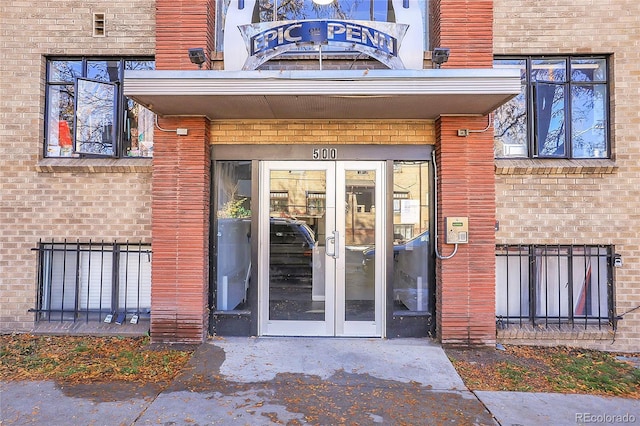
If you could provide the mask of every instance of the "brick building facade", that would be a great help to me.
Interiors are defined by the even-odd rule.
[[[2,294],[1,331],[116,333],[147,331],[158,342],[201,342],[208,334],[370,336],[433,336],[443,343],[492,344],[497,341],[539,344],[567,344],[613,350],[638,350],[640,318],[637,269],[640,264],[637,209],[640,204],[634,131],[640,125],[635,108],[639,92],[637,50],[640,7],[633,1],[577,2],[562,1],[528,2],[443,0],[409,3],[406,8],[423,7],[425,40],[420,57],[421,69],[388,69],[370,51],[314,50],[288,52],[260,65],[259,71],[231,69],[221,24],[229,9],[254,2],[176,1],[79,2],[58,0],[38,12],[30,4],[1,6],[2,34],[2,159],[0,277]],[[313,257],[309,281],[275,282],[273,213],[311,225],[315,234]],[[538,119],[544,115],[539,69],[556,70],[568,63],[566,89],[554,89],[553,112],[565,111],[571,149],[560,155],[543,150]],[[578,154],[578,94],[584,86],[593,104],[603,90],[605,116],[605,153]],[[531,99],[523,102],[531,116],[524,132],[531,139],[494,140],[509,105],[516,101],[520,80],[515,71],[501,69],[502,59],[531,72]],[[96,92],[115,86],[116,98],[102,118],[100,139],[81,143],[82,101],[84,82]],[[327,174],[325,185],[305,187],[306,207],[287,205],[284,212],[276,199],[287,192],[264,183],[284,169],[293,175],[289,197],[309,170]],[[468,243],[448,244],[445,223],[451,217],[468,218]],[[314,290],[321,275],[323,292],[301,310],[292,306],[292,291]],[[369,246],[376,246],[374,278],[351,290],[350,283],[362,281]],[[416,182],[430,182],[418,192],[403,183],[416,164],[422,164]],[[67,121],[73,129],[73,153],[63,154],[68,145],[57,122]],[[153,135],[142,137],[144,114],[137,105],[154,112]],[[224,274],[225,250],[244,250],[246,261],[232,260]],[[438,47],[450,48],[447,62],[435,66],[431,54]],[[186,52],[201,46],[206,57],[199,69]],[[364,229],[364,215],[376,217],[376,230]],[[321,199],[322,214],[310,214],[313,197]],[[242,238],[225,240],[227,229],[242,229]],[[223,210],[236,203],[246,209],[227,217]],[[605,77],[584,72],[605,63]],[[108,154],[88,152],[106,140]],[[400,24],[403,1],[392,3]],[[558,108],[557,94],[566,94],[565,109]],[[71,102],[60,101],[72,87]],[[584,130],[596,140],[600,130]],[[425,251],[411,247],[424,241]],[[63,76],[68,65],[74,78]]]

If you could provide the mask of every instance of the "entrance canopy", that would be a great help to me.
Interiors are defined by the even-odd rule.
[[[443,115],[486,115],[519,93],[521,89],[520,71],[516,69],[425,69],[421,70],[328,70],[306,71],[299,70],[275,71],[126,71],[124,83],[124,94],[162,116],[205,116],[212,120],[241,119],[435,119]]]

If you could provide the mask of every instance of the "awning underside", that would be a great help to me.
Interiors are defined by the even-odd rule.
[[[162,116],[205,116],[213,120],[246,119],[435,119],[442,115],[486,115],[520,92],[521,85],[519,71],[507,69],[431,69],[427,70],[315,71],[130,71],[125,74],[124,94]]]

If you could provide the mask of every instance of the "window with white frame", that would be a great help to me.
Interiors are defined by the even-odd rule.
[[[109,316],[114,322],[119,314],[130,320],[135,317],[134,322],[138,319],[149,315],[151,308],[151,246],[143,244],[93,243],[67,243],[40,243],[37,249],[39,253],[38,284],[38,293],[35,311],[37,320],[60,321],[74,321],[84,319],[88,321],[103,321]]]
[[[80,58],[48,58],[47,63],[46,94],[46,123],[44,153],[45,157],[151,157],[153,153],[153,133],[155,116],[152,112],[123,95],[123,82],[125,70],[150,70],[155,68],[153,59],[94,58],[82,57]]]
[[[494,68],[519,68],[521,72],[522,86],[520,94],[496,110],[494,116],[494,148],[496,158],[560,158],[593,159],[610,158],[609,127],[608,62],[606,56],[528,56],[524,57],[501,57],[494,60]]]
[[[613,246],[589,246],[585,245],[571,246],[547,245],[517,245],[513,246],[498,246],[496,253],[496,318],[504,325],[512,324],[555,325],[570,324],[575,325],[604,324],[613,323],[613,273],[612,268]]]

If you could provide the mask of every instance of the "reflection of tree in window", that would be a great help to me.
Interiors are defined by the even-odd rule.
[[[566,81],[566,63],[564,59],[552,59],[548,60],[532,60],[532,81],[534,85],[534,101],[536,105],[536,139],[539,155],[555,157],[565,155],[565,89],[564,85]]]
[[[539,83],[535,86],[536,110],[536,136],[539,154],[546,157],[564,156],[565,152],[565,86],[558,84],[553,84]]]
[[[120,61],[113,60],[109,61],[87,61],[87,77],[94,80],[98,80],[108,82],[114,82],[119,81],[120,75]]]
[[[522,84],[520,93],[514,98],[497,109],[494,114],[494,149],[496,157],[525,156],[528,154],[527,137],[527,129],[528,125],[527,112],[527,102],[528,98],[527,89],[527,61],[520,59],[501,59],[494,62],[495,68],[515,68],[519,69],[521,76]]]
[[[131,99],[127,98],[125,103],[124,144],[123,148],[127,156],[136,157],[151,157],[153,152],[153,135],[155,117],[154,113]],[[153,61],[125,61],[125,70],[153,70],[155,67]]]
[[[496,157],[521,157],[534,156],[556,158],[605,158],[609,156],[607,136],[607,58],[575,57],[541,58],[529,57],[525,59],[496,59],[495,64],[496,68],[520,68],[523,81],[522,93],[497,109],[494,116],[494,144]]]
[[[46,130],[45,151],[47,157],[68,157],[79,154],[88,154],[93,155],[151,157],[153,152],[153,136],[154,114],[140,105],[124,97],[120,91],[122,86],[123,70],[150,70],[155,68],[153,60],[94,59],[84,58],[75,60],[48,60],[47,65],[46,114]],[[110,88],[88,85],[87,81],[109,84]],[[78,85],[85,87],[81,94]]]
[[[66,82],[73,83],[75,78],[82,76],[82,61],[51,61],[49,71],[49,81],[54,82]]]
[[[348,19],[395,22],[393,15],[393,8],[390,0],[336,0],[331,4],[324,6],[318,5],[308,0],[282,0],[274,2],[273,0],[260,0],[256,5],[254,13],[253,22],[267,22],[277,20],[325,19]],[[277,7],[276,18],[274,20],[274,7]]]
[[[76,150],[81,153],[111,155],[114,153],[115,135],[114,131],[115,109],[115,85],[84,80],[78,80],[78,86],[76,142]]]
[[[572,144],[574,157],[579,157],[592,158],[603,157],[606,153],[605,124],[605,97],[606,93],[604,85],[593,86],[573,85],[571,89]]]
[[[501,143],[496,145],[496,156],[511,156],[511,146],[516,145],[525,146],[524,153],[526,156],[527,137],[527,115],[525,87],[523,91],[513,99],[500,107],[495,111],[494,118],[494,134],[496,141]],[[522,153],[522,151],[516,151],[516,155]]]

